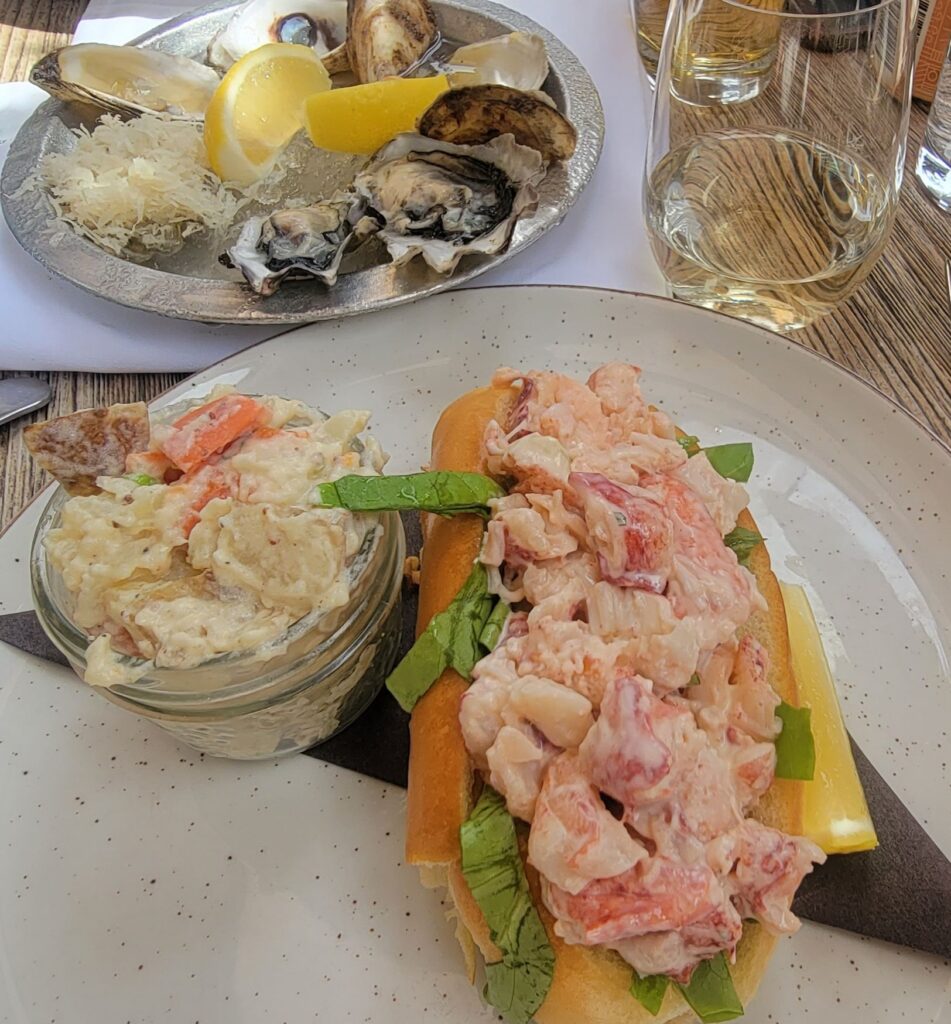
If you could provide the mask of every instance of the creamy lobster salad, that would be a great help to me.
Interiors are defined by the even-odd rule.
[[[376,519],[341,509],[314,508],[314,486],[347,475],[379,475],[386,458],[372,437],[358,437],[370,418],[366,411],[346,411],[328,416],[300,402],[273,396],[253,398],[219,386],[207,397],[145,426],[141,448],[124,452],[113,444],[110,469],[62,506],[60,523],[44,539],[49,564],[59,572],[72,601],[72,621],[94,638],[87,651],[85,681],[102,686],[132,682],[154,668],[189,669],[222,654],[257,651],[262,659],[279,652],[281,638],[295,621],[345,605],[349,596],[348,568]],[[92,423],[90,416],[115,410],[91,410],[73,417],[87,434],[85,458],[94,459],[104,420]],[[51,420],[47,441],[50,459],[60,456],[63,442]]]
[[[663,974],[685,983],[699,963],[722,951],[732,957],[748,918],[775,934],[791,933],[800,926],[790,907],[800,881],[825,855],[810,841],[763,825],[750,814],[774,780],[779,698],[768,681],[768,652],[744,627],[765,605],[754,577],[725,542],[749,498],[743,485],[718,473],[703,450],[689,456],[670,418],[644,403],[635,366],[609,363],[582,383],[554,373],[499,370],[494,380],[519,392],[509,423],[490,422],[484,440],[490,476],[513,481],[506,494],[492,499],[480,559],[488,572],[489,590],[512,606],[497,646],[475,665],[459,714],[469,753],[515,817],[529,824],[528,859],[542,877],[542,897],[566,942],[614,949],[643,976]]]

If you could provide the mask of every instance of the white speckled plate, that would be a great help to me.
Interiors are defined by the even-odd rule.
[[[203,760],[81,686],[69,673],[0,646],[0,1023],[199,1022],[206,1024],[491,1021],[468,986],[438,901],[401,865],[403,793],[303,756],[279,763],[241,764]],[[455,293],[373,317],[306,327],[237,356],[176,389],[172,396],[225,379],[247,390],[300,396],[327,408],[369,406],[396,471],[410,470],[426,459],[431,426],[446,401],[485,379],[499,362],[583,373],[605,359],[624,358],[646,367],[646,392],[707,442],[752,437],[757,444],[752,504],[781,577],[806,583],[825,634],[849,725],[858,742],[946,853],[951,853],[950,547],[945,532],[951,499],[951,454],[921,427],[865,384],[796,344],[739,322],[653,297],[567,288],[515,288]],[[943,961],[807,923],[796,938],[782,942],[747,1021],[830,1024],[951,1023],[951,967]],[[0,612],[29,608],[26,554],[40,505],[36,503],[0,539]]]

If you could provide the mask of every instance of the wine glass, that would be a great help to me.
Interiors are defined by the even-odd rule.
[[[673,0],[660,54],[645,172],[644,209],[651,247],[674,296],[782,331],[796,330],[823,315],[854,291],[868,273],[886,243],[895,214],[902,175],[910,101],[915,0],[769,0],[769,6],[734,0]]]
[[[629,0],[631,17],[634,30],[638,54],[652,88],[656,85],[657,62],[670,0]]]
[[[722,62],[729,66],[737,57],[732,44],[739,39],[745,40],[742,49],[743,81],[748,83],[751,91],[756,89],[755,79],[758,71],[767,69],[771,61],[771,45],[775,40],[774,28],[769,22],[744,21],[744,12],[740,9],[715,11],[710,9],[705,13],[707,37],[722,36],[722,45],[711,46],[708,59],[712,66]],[[652,88],[656,85],[657,65],[671,0],[629,0],[638,54]],[[781,9],[784,0],[746,0],[747,5],[754,8]]]

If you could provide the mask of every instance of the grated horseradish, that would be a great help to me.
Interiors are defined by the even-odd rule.
[[[264,182],[245,189],[221,181],[208,166],[201,125],[148,115],[128,120],[109,114],[90,132],[86,127],[75,128],[76,144],[69,153],[48,153],[24,188],[44,188],[53,204],[58,219],[110,253],[140,262],[154,255],[175,253],[189,236],[204,230],[222,237],[235,220],[237,213],[256,197]]]

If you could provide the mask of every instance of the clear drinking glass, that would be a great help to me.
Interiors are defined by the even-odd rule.
[[[733,97],[751,95],[758,89],[758,80],[771,66],[776,35],[774,23],[749,17],[744,6],[769,10],[782,9],[783,0],[747,0],[747,4],[730,9],[723,5],[716,7],[708,6],[701,16],[704,20],[704,31],[710,45],[701,58],[716,75],[708,78],[716,90],[728,93]],[[657,66],[671,0],[630,0],[638,53],[652,86],[656,84]]]
[[[653,86],[656,82],[657,64],[670,0],[629,0],[638,53],[648,78]]]
[[[915,0],[887,0],[843,11],[839,0],[830,12],[830,0],[781,0],[781,10],[730,0],[674,0],[661,49],[645,172],[644,208],[651,247],[674,296],[782,331],[800,328],[833,308],[859,286],[883,249],[894,218],[902,175],[910,101]],[[723,25],[738,25],[731,62],[723,62]]]
[[[951,210],[951,43],[937,83],[926,126],[924,137],[917,157],[916,174],[938,206],[945,210]]]

